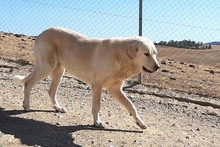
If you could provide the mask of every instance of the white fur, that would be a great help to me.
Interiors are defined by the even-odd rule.
[[[24,97],[23,106],[26,111],[30,110],[30,90],[37,82],[50,73],[52,76],[52,82],[49,91],[49,95],[55,109],[61,112],[66,112],[66,109],[60,106],[57,100],[56,95],[57,88],[59,84],[65,69],[71,74],[91,85],[92,89],[92,95],[93,99],[92,104],[92,112],[95,126],[100,127],[104,127],[104,124],[101,120],[99,115],[100,105],[101,91],[104,86],[107,89],[110,95],[120,102],[129,112],[133,117],[139,127],[145,130],[146,125],[139,115],[135,107],[122,90],[123,81],[134,75],[138,74],[143,70],[147,72],[154,72],[160,67],[156,58],[157,52],[153,42],[143,37],[120,38],[100,39],[90,38],[63,28],[51,28],[46,30],[41,34],[37,38],[34,45],[35,64],[34,69],[28,76],[15,76],[14,79],[19,83],[24,85]]]

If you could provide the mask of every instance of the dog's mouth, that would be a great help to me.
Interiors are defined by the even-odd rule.
[[[143,71],[149,73],[153,73],[155,71],[152,71],[143,66]]]

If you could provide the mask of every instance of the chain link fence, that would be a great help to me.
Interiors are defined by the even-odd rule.
[[[1,16],[2,20],[0,25],[1,31],[7,32],[18,33],[29,35],[37,35],[47,28],[53,26],[60,26],[68,28],[86,35],[92,37],[96,37],[105,38],[117,36],[127,36],[134,35],[138,33],[138,1],[119,1],[121,0],[107,1],[98,0],[96,1],[80,0],[76,1],[68,0],[63,1],[61,0],[56,1],[48,0],[47,1],[41,0],[20,0],[4,1],[0,0],[1,10]]]
[[[88,36],[98,38],[125,37],[139,35],[140,32],[139,27],[139,2],[142,1],[142,35],[150,39],[156,43],[162,42],[179,43],[184,40],[190,42],[198,42],[198,44],[216,41],[220,41],[220,21],[219,17],[220,11],[220,0],[133,0],[97,0],[93,1],[85,0],[79,0],[75,1],[71,0],[17,0],[0,0],[0,37],[5,37],[4,34],[11,33],[19,35],[20,34],[24,34],[28,36],[36,36],[46,29],[53,26],[58,26],[68,28]],[[189,61],[195,64],[204,64],[213,65],[220,68],[220,63],[219,59],[220,55],[220,48],[212,50],[206,50],[203,52],[198,54],[198,50],[192,50],[191,48],[179,51],[179,50],[158,45],[159,53],[159,59],[173,59],[182,62]],[[17,60],[28,61],[28,62],[33,60],[28,58],[33,58],[32,53],[32,48],[34,37],[29,37],[30,43],[24,38],[17,39],[14,35],[10,35],[14,36],[8,39],[0,38],[0,58],[5,58],[10,59],[11,54]],[[190,83],[191,83],[188,78],[184,79]],[[162,84],[167,84],[162,80]],[[19,42],[15,43],[16,38]],[[188,76],[190,77],[191,72]]]
[[[14,0],[6,1],[0,0],[0,16],[1,20],[0,25],[0,31],[3,32],[19,34],[24,34],[30,36],[36,36],[46,29],[52,26],[59,26],[68,28],[91,37],[101,38],[120,37],[139,35],[145,36],[157,43],[165,43],[171,40],[171,43],[179,43],[176,41],[189,40],[192,42],[198,42],[198,44],[220,40],[219,36],[220,28],[219,26],[220,22],[219,16],[220,12],[220,0],[197,0],[193,1],[187,0],[134,0],[111,0],[107,1],[99,0],[94,1],[82,0],[73,1],[71,0],[45,0]],[[181,61],[188,61],[201,64],[207,64],[220,67],[220,63],[217,62],[220,55],[219,50],[214,55],[210,56],[210,53],[206,53],[198,54],[189,50],[180,52],[176,50],[167,50],[161,49],[159,53],[160,57],[170,58]],[[20,49],[18,50],[23,50],[22,54],[29,54],[31,47],[27,47],[28,43],[18,42]],[[7,49],[3,48],[5,43],[1,42],[0,46],[3,57],[8,55]],[[19,53],[15,57],[23,59],[28,57]],[[13,41],[7,42],[9,50],[13,47]],[[138,82],[141,82],[141,75],[139,75]]]
[[[59,26],[66,27],[89,36],[92,37],[98,37],[105,38],[121,36],[121,37],[138,35],[139,15],[139,1],[117,0],[111,0],[107,1],[99,0],[94,1],[82,0],[73,1],[71,0],[59,0],[55,1],[51,0],[12,0],[8,1],[0,0],[1,7],[0,12],[1,19],[0,26],[0,31],[6,32],[17,33],[28,35],[33,35],[35,36],[47,28],[53,26]],[[199,41],[204,43],[219,40],[219,30],[220,32],[219,24],[220,4],[219,0],[197,0],[193,1],[187,0],[143,0],[143,35],[151,39],[155,42],[174,40],[189,40]]]
[[[220,32],[219,22],[220,4],[220,0],[197,0],[193,1],[187,0],[148,0],[144,2],[144,8],[145,12],[144,19],[144,23],[143,27],[145,34],[149,36],[155,41],[182,40],[186,39],[187,40],[192,40],[202,42],[204,43],[219,40],[219,30]]]

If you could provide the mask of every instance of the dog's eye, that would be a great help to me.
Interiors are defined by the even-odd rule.
[[[145,53],[144,52],[145,56],[149,57],[151,55],[149,53]]]

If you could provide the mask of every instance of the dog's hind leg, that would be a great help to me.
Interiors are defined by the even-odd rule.
[[[122,82],[117,82],[112,85],[113,86],[108,87],[108,91],[110,95],[120,102],[129,112],[133,117],[135,119],[136,123],[140,128],[145,129],[147,128],[146,124],[144,122],[140,117],[135,107],[132,103],[126,96],[123,92],[121,88],[122,84]]]
[[[92,86],[92,111],[94,122],[94,124],[95,126],[100,128],[104,128],[104,122],[101,121],[99,114],[100,106],[100,102],[101,94],[102,86],[95,84],[93,85]]]
[[[49,64],[35,61],[37,62],[36,63],[34,69],[28,76],[24,78],[24,95],[23,108],[27,111],[31,110],[30,109],[30,93],[31,89],[37,82],[43,78],[48,74],[50,73],[53,67]]]
[[[49,90],[49,95],[53,104],[53,106],[56,111],[64,113],[68,111],[63,107],[60,106],[58,100],[57,102],[56,93],[57,89],[64,73],[65,69],[58,63],[54,69],[51,74],[52,78],[52,82]]]

